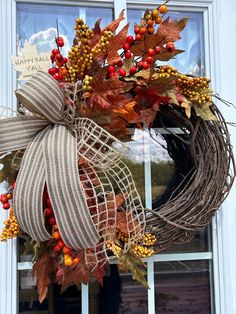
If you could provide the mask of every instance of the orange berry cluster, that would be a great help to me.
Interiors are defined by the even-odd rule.
[[[176,83],[179,88],[181,94],[188,98],[192,101],[196,102],[199,104],[210,101],[212,100],[210,86],[209,87],[210,81],[208,78],[204,77],[193,77],[181,74],[174,67],[167,65],[163,66],[161,66],[157,71],[157,77],[160,78],[172,78],[170,77],[176,78]]]
[[[60,233],[58,229],[58,225],[56,224],[56,220],[53,212],[51,203],[47,190],[45,190],[43,194],[43,200],[45,208],[44,213],[47,222],[51,225],[52,225],[53,233],[52,231],[52,236],[56,241],[53,249],[56,254],[64,254],[64,265],[67,266],[77,265],[81,262],[80,261],[79,257],[75,256],[76,252],[72,251],[72,249],[68,248],[63,241],[61,237]]]
[[[60,48],[64,46],[64,41],[62,37],[58,36],[55,40],[55,41],[57,45],[57,49],[53,49],[51,53],[51,56],[52,66],[48,71],[49,74],[56,80],[60,82],[62,82],[66,81],[66,77],[68,73],[67,69],[67,65],[68,59],[61,54]]]
[[[140,41],[146,33],[153,34],[155,31],[154,26],[157,25],[161,24],[162,22],[163,15],[167,13],[168,9],[166,5],[164,4],[151,11],[150,14],[145,14],[142,25],[138,26],[138,25],[135,26],[134,31],[136,35],[135,39],[136,41]]]
[[[5,226],[0,236],[0,240],[1,242],[5,242],[9,239],[12,239],[17,236],[20,232],[20,227],[17,221],[15,216],[12,214],[9,219],[5,220],[4,224]]]
[[[73,82],[78,78],[76,77],[83,78],[87,70],[90,70],[92,64],[96,58],[100,53],[104,53],[109,45],[109,40],[113,35],[111,31],[104,31],[101,37],[96,45],[91,49],[89,41],[94,36],[94,32],[85,24],[83,20],[78,18],[75,26],[76,34],[73,45],[71,49],[68,54],[68,57],[70,61],[70,65],[68,71],[70,81]]]

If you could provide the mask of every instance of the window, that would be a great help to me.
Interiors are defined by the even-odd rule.
[[[197,234],[189,244],[181,244],[155,256],[147,262],[148,268],[148,281],[151,289],[146,289],[134,282],[129,274],[123,274],[119,277],[122,302],[119,304],[121,313],[162,313],[169,311],[175,313],[215,313],[214,307],[212,257],[211,229]],[[110,6],[110,1],[106,8],[103,1],[94,2],[94,7],[59,5],[51,4],[45,0],[43,4],[37,4],[33,1],[16,2],[16,8],[12,5],[7,14],[12,14],[16,16],[17,34],[17,48],[21,48],[26,40],[37,44],[40,51],[47,51],[53,47],[57,24],[61,35],[66,36],[67,40],[66,50],[70,46],[73,34],[74,19],[79,16],[85,18],[89,26],[97,19],[103,16],[103,25],[107,24],[113,17],[113,10]],[[59,309],[65,313],[96,313],[98,303],[107,298],[109,290],[103,290],[95,284],[88,286],[74,287],[60,298],[55,286],[50,288],[48,301],[41,305],[37,303],[36,292],[31,279],[31,265],[26,257],[22,257],[22,247],[20,243],[18,269],[19,277],[19,313],[60,313]],[[137,150],[140,155],[135,161],[135,168],[138,172],[133,174],[139,182],[138,187],[146,205],[150,207],[153,199],[167,183],[173,166],[165,152],[157,142],[164,144],[157,130],[152,130],[155,142],[145,133],[136,132],[136,141],[131,151]],[[181,70],[180,71],[202,75],[209,66],[205,60],[204,29],[207,16],[203,14],[204,9],[189,6],[189,12],[181,12],[181,5],[179,12],[176,7],[170,14],[174,17],[190,16],[190,27],[183,32],[183,39],[179,44],[178,48],[187,50],[187,54],[179,55],[173,64]],[[128,1],[128,17],[131,23],[138,20],[142,11],[142,5],[137,5],[132,1]],[[3,250],[12,254],[15,245],[11,244]],[[3,104],[10,100],[12,96],[6,97],[4,93],[1,97]],[[0,312],[5,313],[7,305],[2,301]],[[11,306],[11,314],[16,313],[14,301]],[[10,39],[14,42],[14,23]],[[4,262],[15,267],[13,254],[10,263]],[[113,276],[117,276],[115,264],[112,268]],[[204,301],[198,302],[202,295]],[[7,276],[8,280],[12,280],[12,276]],[[11,95],[12,89],[6,92]],[[11,0],[7,2],[15,3]],[[100,3],[104,7],[99,7]],[[133,158],[130,163],[134,162]]]

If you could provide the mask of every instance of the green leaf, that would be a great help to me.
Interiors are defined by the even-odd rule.
[[[12,160],[15,154],[16,153],[12,153],[7,155],[6,155],[2,158],[0,158],[0,183],[6,181],[10,183],[14,180],[16,173],[16,169],[15,171],[12,167]]]
[[[210,108],[212,104],[211,102],[208,102],[201,105],[196,103],[193,103],[193,107],[195,111],[197,116],[201,117],[203,120],[210,121],[218,121],[218,120],[211,110]]]
[[[131,271],[133,279],[136,280],[142,284],[145,288],[149,288],[148,285],[146,277],[146,266],[140,258],[136,257],[130,253],[128,251],[127,253],[120,256],[118,266],[120,270],[126,272]]]

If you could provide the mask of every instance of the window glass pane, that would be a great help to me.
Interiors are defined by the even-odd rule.
[[[17,3],[17,28],[18,46],[22,48],[26,40],[30,43],[36,45],[36,46],[40,52],[47,52],[54,48],[55,48],[55,37],[57,33],[57,20],[58,22],[58,27],[60,35],[64,37],[65,45],[62,52],[66,54],[73,42],[75,19],[81,16],[81,14],[85,15],[88,24],[91,28],[101,16],[103,17],[101,24],[102,27],[113,20],[113,10],[109,8],[81,8],[77,6],[71,6],[49,5],[41,4]]]
[[[55,285],[51,285],[48,290],[48,293],[43,303],[40,303],[38,299],[38,293],[33,279],[32,278],[32,270],[23,270],[19,272],[19,279],[18,277],[19,285],[19,314],[26,314],[30,313],[35,314],[81,314],[81,286],[73,286],[69,288],[62,294],[60,294],[60,286]]]
[[[188,12],[169,12],[166,14],[172,18],[170,19],[180,19],[187,16],[190,18],[187,26],[181,34],[182,39],[176,42],[176,48],[185,50],[185,53],[176,56],[176,59],[170,61],[169,63],[178,69],[182,73],[189,73],[197,75],[204,75],[205,71],[204,49],[203,38],[203,17],[202,13]],[[128,12],[128,19],[130,23],[130,33],[134,32],[133,31],[133,26],[135,23],[139,23],[140,19],[143,15],[143,10],[129,9]],[[159,66],[161,63],[159,60]]]
[[[180,314],[178,313],[191,314],[211,314],[211,303],[210,280],[210,272],[209,261],[202,261],[188,261],[168,262],[155,264],[155,291],[156,313],[161,314],[172,313]]]
[[[147,290],[140,284],[132,279],[132,275],[129,273],[119,273],[116,265],[111,265],[110,270],[109,276],[105,277],[104,282],[102,288],[98,283],[90,284],[90,314],[143,314],[148,313],[147,296]]]

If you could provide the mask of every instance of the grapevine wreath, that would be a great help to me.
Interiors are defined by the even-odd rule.
[[[111,260],[116,258],[120,270],[132,272],[133,277],[147,286],[145,278],[145,267],[141,258],[150,256],[174,244],[189,240],[195,232],[205,227],[209,223],[229,192],[234,180],[235,170],[233,155],[226,123],[219,110],[213,102],[213,94],[209,86],[210,82],[207,78],[184,75],[170,65],[160,65],[160,61],[167,61],[184,51],[175,48],[175,42],[181,38],[180,34],[187,24],[188,18],[177,20],[166,18],[167,8],[166,3],[151,11],[146,11],[140,23],[134,26],[135,37],[127,35],[129,25],[124,26],[118,33],[119,24],[124,18],[124,12],[103,30],[100,26],[100,19],[91,30],[81,19],[76,19],[75,37],[67,58],[62,55],[63,38],[58,36],[55,41],[57,46],[51,53],[52,66],[47,72],[39,71],[15,92],[20,104],[16,117],[2,118],[0,128],[0,148],[2,169],[0,173],[0,181],[8,180],[10,191],[0,196],[3,209],[9,210],[9,217],[6,221],[0,238],[2,242],[17,236],[23,238],[27,249],[31,248],[35,251],[33,272],[37,280],[40,302],[45,298],[53,273],[55,282],[61,285],[64,291],[70,285],[97,279],[101,284]],[[131,172],[121,157],[127,148],[125,142],[131,140],[128,131],[129,127],[144,128],[179,128],[183,134],[164,134],[168,152],[175,163],[175,172],[165,190],[153,203],[153,209],[144,209]]]

